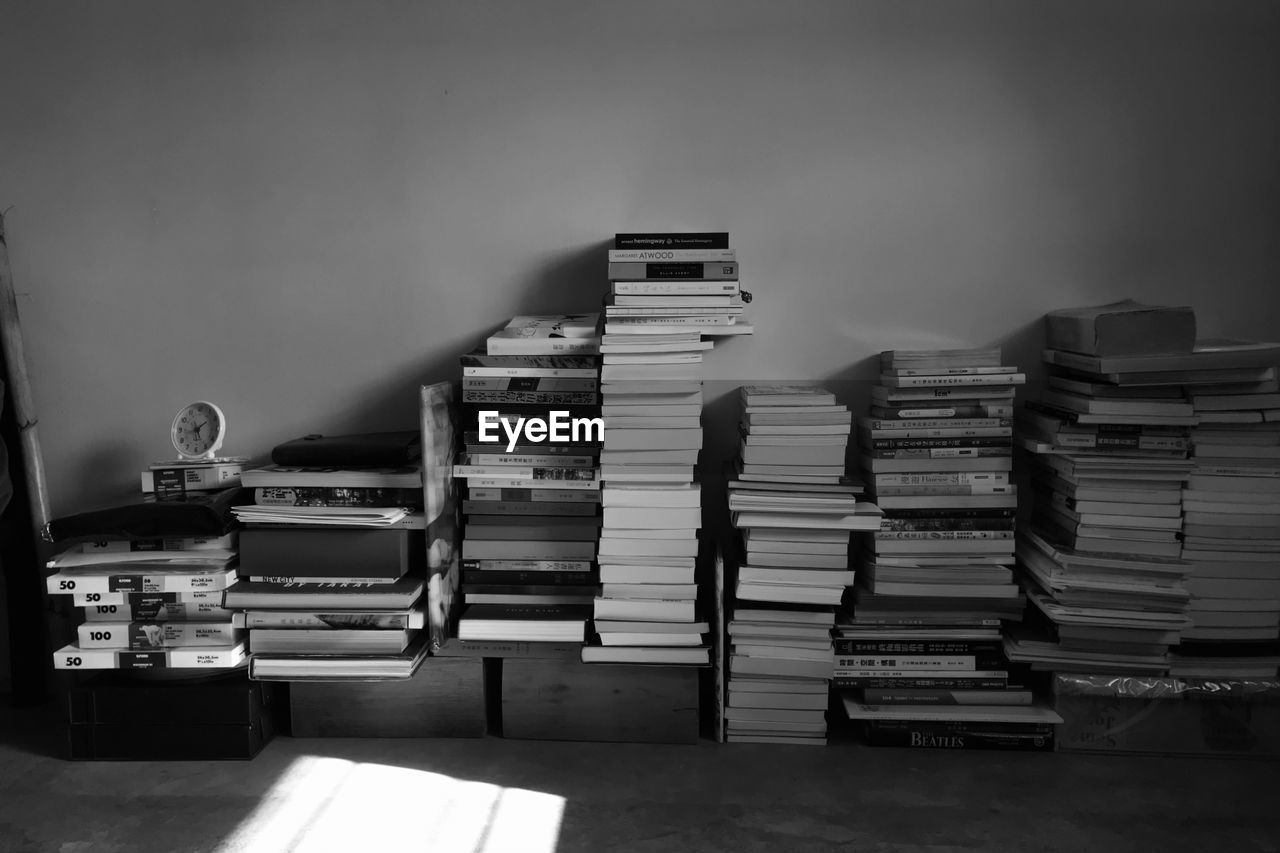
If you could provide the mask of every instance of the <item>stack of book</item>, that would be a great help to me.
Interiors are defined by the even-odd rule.
[[[953,746],[953,738],[970,747],[1044,749],[1052,746],[1053,712],[1033,703],[1030,691],[1020,686],[1003,652],[1001,624],[1020,619],[1025,602],[1013,576],[1017,487],[1013,479],[1012,421],[1015,392],[1026,376],[1003,362],[999,347],[950,350],[883,352],[869,414],[858,419],[859,464],[872,501],[884,512],[879,529],[863,544],[856,590],[837,627],[835,680],[848,718],[862,722],[869,742],[884,745]],[[946,705],[945,709],[920,710],[923,705]]]
[[[1276,676],[1280,631],[1280,391],[1275,365],[1280,362],[1280,346],[1237,343],[1237,367],[1227,370],[1186,370],[1183,387],[1199,421],[1190,434],[1195,466],[1182,493],[1183,527],[1182,558],[1192,564],[1188,585],[1192,625],[1182,633],[1182,644],[1171,653],[1171,675],[1182,676],[1270,678]]]
[[[581,651],[584,662],[689,664],[704,665],[710,661],[706,622],[699,620],[695,568],[701,524],[700,490],[695,471],[702,442],[702,358],[715,336],[751,333],[751,327],[742,320],[743,304],[736,257],[725,232],[617,234],[608,257],[609,293],[605,296],[601,348],[602,413],[606,427],[601,462],[604,508],[600,544],[601,593],[594,600],[591,642]]]
[[[1181,559],[1181,490],[1191,468],[1188,435],[1198,418],[1176,383],[1164,381],[1188,358],[1195,340],[1194,314],[1188,309],[1124,303],[1051,312],[1046,318],[1048,380],[1040,397],[1019,413],[1019,445],[1026,450],[1032,482],[1031,523],[1018,544],[1020,577],[1032,605],[1022,631],[1005,638],[1009,656],[1041,670],[1110,673],[1164,673],[1168,667],[1168,650],[1189,625],[1186,579],[1191,567]]]
[[[484,348],[462,356],[462,411],[464,454],[452,470],[467,488],[463,499],[462,582],[463,609],[457,632],[462,644],[521,641],[580,645],[600,579],[596,563],[600,528],[600,424],[598,314],[518,316],[487,340]]]
[[[71,596],[84,615],[76,640],[55,652],[54,668],[70,670],[232,669],[244,665],[247,653],[244,632],[233,623],[233,613],[223,606],[223,591],[236,577],[239,526],[229,511],[241,491],[235,487],[206,495],[193,494],[180,501],[156,501],[152,495],[139,502],[51,521],[49,533],[59,550],[49,562],[48,593]]]
[[[242,482],[254,501],[232,509],[245,526],[240,539],[239,580],[226,591],[225,606],[238,610],[236,624],[248,629],[251,678],[301,680],[316,678],[402,678],[411,676],[427,653],[425,584],[427,552],[423,508],[424,494],[417,431],[295,440],[275,447],[272,464],[242,472]]]
[[[734,526],[741,531],[742,558],[733,585],[727,627],[730,647],[725,714],[728,740],[812,744],[826,743],[829,684],[833,667],[832,629],[837,608],[854,579],[849,553],[851,531],[872,531],[879,527],[880,510],[861,499],[862,485],[846,477],[846,451],[851,429],[852,413],[826,388],[800,385],[753,385],[740,388],[742,442],[737,469],[729,484],[729,505]]]

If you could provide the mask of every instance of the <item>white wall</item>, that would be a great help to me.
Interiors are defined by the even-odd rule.
[[[781,0],[460,2],[174,2],[29,2],[0,4],[0,185],[55,515],[132,495],[140,468],[170,454],[166,427],[181,403],[204,397],[220,403],[231,421],[227,452],[263,456],[274,443],[306,433],[413,427],[417,384],[456,375],[456,357],[512,314],[593,308],[604,290],[604,243],[618,230],[728,230],[738,250],[759,334],[717,348],[706,365],[721,392],[747,379],[870,379],[869,357],[882,348],[1005,344],[1007,359],[1034,371],[1044,311],[1125,296],[1196,305],[1205,333],[1280,339],[1280,112],[1280,5],[1268,2],[938,2]]]

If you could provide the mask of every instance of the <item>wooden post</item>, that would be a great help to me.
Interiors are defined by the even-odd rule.
[[[50,507],[42,455],[37,430],[37,419],[26,365],[23,341],[4,227],[4,214],[0,212],[0,333],[15,418],[19,429],[20,455],[23,463],[34,537],[37,543],[43,542],[43,531],[50,519]]]

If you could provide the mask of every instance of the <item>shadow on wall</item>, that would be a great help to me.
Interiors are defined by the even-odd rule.
[[[1003,363],[1017,367],[1019,371],[1027,375],[1029,381],[1042,378],[1045,373],[1042,360],[1042,352],[1045,345],[1044,324],[1043,318],[1038,318],[1017,329],[988,343],[987,346],[998,346],[1001,350]],[[1026,399],[1020,390],[1017,398],[1021,402]]]
[[[459,357],[484,343],[489,335],[505,326],[512,317],[523,314],[544,315],[598,312],[607,288],[607,242],[597,242],[555,255],[521,281],[519,289],[522,295],[516,303],[498,303],[485,326],[475,329],[474,334],[461,336],[464,344],[446,349],[428,344],[429,353],[420,360],[391,368],[380,380],[365,387],[352,397],[343,417],[317,427],[317,431],[336,434],[413,428],[418,422],[418,389],[421,385],[444,381],[458,381],[461,375]]]
[[[612,241],[597,241],[557,255],[532,272],[521,284],[520,291],[524,296],[515,304],[513,314],[526,315],[545,315],[599,312],[608,287],[607,250],[612,247]],[[500,317],[500,326],[505,324],[509,317]]]

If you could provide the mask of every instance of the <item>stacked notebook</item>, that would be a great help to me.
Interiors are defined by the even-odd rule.
[[[862,486],[844,475],[852,415],[826,388],[802,385],[753,385],[740,388],[742,442],[737,469],[729,484],[729,504],[734,526],[741,531],[742,560],[732,584],[727,629],[730,645],[726,715],[728,740],[814,744],[826,743],[826,714],[833,659],[831,635],[836,609],[855,577],[849,562],[850,533],[878,529],[880,510],[861,499]]]
[[[859,464],[871,498],[884,512],[879,529],[863,543],[857,590],[837,625],[835,682],[841,689],[845,716],[860,721],[871,744],[945,746],[957,738],[970,747],[1051,749],[1054,713],[1037,703],[1010,666],[1002,646],[1002,623],[1020,620],[1025,600],[1013,577],[1015,520],[1018,496],[1013,476],[1013,397],[1026,378],[1013,366],[1004,364],[998,347],[881,353],[879,382],[872,388],[870,412],[858,420]]]
[[[254,499],[232,510],[243,523],[238,581],[226,591],[225,606],[237,610],[236,625],[248,631],[252,678],[296,680],[337,677],[409,677],[427,652],[425,584],[427,551],[422,471],[417,431],[298,439],[275,447],[272,464],[243,472],[240,479]]]
[[[486,341],[485,347],[462,356],[462,407],[464,454],[453,467],[454,476],[464,483],[461,593],[464,601],[457,636],[465,644],[528,642],[580,647],[599,582],[597,555],[600,530],[600,421],[598,314],[518,316]]]
[[[49,594],[70,595],[83,614],[76,640],[54,653],[54,668],[70,670],[193,670],[222,670],[240,667],[246,662],[245,634],[223,603],[224,590],[235,581],[240,531],[230,509],[242,494],[238,487],[206,494],[185,496],[183,501],[156,501],[152,496],[131,504],[94,511],[50,522],[49,533],[59,550],[46,566],[52,570],[46,581]]]

